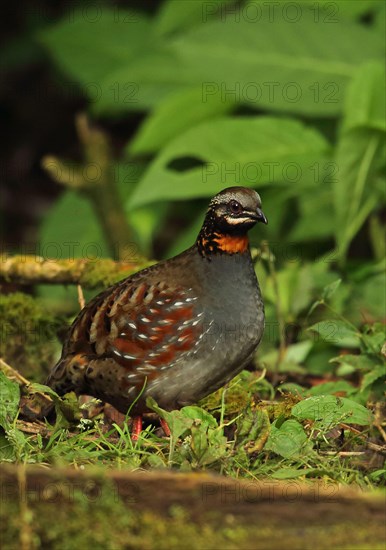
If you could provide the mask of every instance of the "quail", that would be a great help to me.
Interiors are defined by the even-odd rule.
[[[194,245],[175,257],[162,261],[119,282],[99,294],[80,312],[70,328],[60,359],[50,372],[47,382],[60,396],[70,391],[90,395],[110,404],[125,415],[129,410],[133,419],[132,436],[136,440],[142,428],[142,414],[148,411],[145,401],[149,395],[164,409],[171,410],[196,402],[224,385],[240,372],[253,355],[262,337],[264,328],[264,307],[249,248],[248,231],[258,222],[268,223],[261,209],[261,199],[255,190],[243,187],[230,187],[217,194],[210,202],[203,225]]]

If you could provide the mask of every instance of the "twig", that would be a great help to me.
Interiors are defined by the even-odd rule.
[[[374,427],[376,427],[381,434],[385,442],[386,442],[386,433],[382,425],[383,416],[382,411],[382,407],[381,403],[377,403],[375,408],[375,412]]]
[[[19,385],[24,386],[29,386],[30,382],[17,371],[12,367],[6,363],[3,359],[0,358],[0,371],[4,373],[9,379],[16,381]]]
[[[366,454],[366,452],[364,451],[343,451],[339,452],[331,451],[320,451],[320,454],[326,456],[337,456],[342,457],[357,456],[361,456]]]
[[[344,429],[350,431],[358,436],[363,440],[366,447],[373,451],[381,454],[386,455],[386,445],[379,445],[370,441],[366,440],[366,436],[359,430],[355,428],[352,426],[342,423],[341,426]]]
[[[91,127],[85,114],[81,114],[76,117],[76,126],[79,138],[83,146],[84,156],[84,164],[78,166],[53,156],[47,155],[42,160],[41,165],[51,177],[55,181],[86,196],[91,204],[102,228],[112,256],[122,259],[132,250],[131,233],[117,185],[112,155],[108,138],[101,130]]]
[[[83,293],[82,287],[79,283],[77,286],[78,297],[78,301],[80,306],[81,311],[85,306],[85,301]]]

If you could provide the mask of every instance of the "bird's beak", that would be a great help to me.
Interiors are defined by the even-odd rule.
[[[256,212],[256,217],[257,221],[261,222],[265,224],[268,224],[268,221],[266,217],[262,211],[262,210],[258,208]]]

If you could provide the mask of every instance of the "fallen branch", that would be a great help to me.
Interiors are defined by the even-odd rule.
[[[67,284],[82,285],[82,287],[90,289],[102,286],[108,286],[151,264],[140,257],[137,262],[118,262],[108,259],[100,259],[96,261],[81,259],[66,259],[54,261],[33,255],[16,255],[3,258],[0,264],[0,282],[5,282],[29,285],[34,284]]]

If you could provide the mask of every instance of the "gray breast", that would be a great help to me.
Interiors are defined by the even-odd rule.
[[[221,337],[221,344],[224,348],[224,352],[230,360],[236,360],[245,355],[249,356],[258,344],[261,338],[264,326],[264,309],[259,286],[256,277],[250,255],[246,254],[236,254],[232,256],[215,256],[206,268],[207,272],[205,296],[209,296],[207,303],[208,315],[212,316],[215,330]]]
[[[177,407],[197,401],[222,386],[236,375],[252,356],[260,341],[264,328],[264,309],[259,286],[255,274],[252,262],[249,254],[215,256],[209,261],[198,258],[196,266],[191,270],[188,278],[199,294],[200,302],[204,315],[204,321],[201,338],[190,354],[189,358],[185,356],[180,365],[176,364],[153,387],[149,387],[149,393],[153,395],[160,404],[174,402]]]

